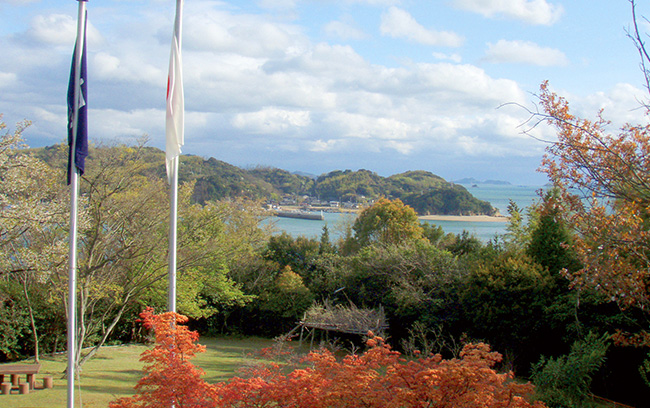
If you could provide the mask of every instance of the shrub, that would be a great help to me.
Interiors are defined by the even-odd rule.
[[[309,353],[297,367],[274,363],[255,366],[248,370],[247,375],[214,385],[208,384],[201,379],[202,371],[191,364],[188,360],[205,347],[196,344],[198,335],[180,324],[188,321],[186,317],[171,312],[157,315],[148,310],[141,314],[146,326],[153,327],[156,334],[156,344],[154,348],[143,353],[141,360],[145,362],[145,375],[135,387],[137,395],[110,403],[109,408],[147,408],[173,406],[188,408],[259,408],[270,407],[315,408],[355,408],[359,407],[404,408],[436,407],[441,408],[463,407],[468,408],[512,408],[545,407],[542,403],[528,401],[534,390],[530,383],[524,384],[514,381],[512,373],[497,373],[493,368],[501,359],[501,354],[491,351],[488,345],[482,343],[465,345],[458,358],[445,360],[438,354],[407,360],[385,343],[383,339],[369,333],[368,350],[359,355],[350,354],[339,361],[331,351],[321,350]]]
[[[394,407],[404,408],[433,406],[443,408],[450,407],[545,407],[542,403],[528,401],[534,386],[515,382],[511,373],[497,373],[492,367],[501,360],[501,354],[491,351],[485,343],[465,345],[458,359],[445,360],[438,354],[413,360],[407,360],[401,357],[400,353],[392,350],[380,337],[371,337],[368,341],[369,350],[360,355],[349,355],[339,361],[330,351],[321,350],[310,353],[303,361],[307,368],[298,368],[288,373],[280,365],[272,365],[254,369],[244,378],[237,377],[218,385],[219,406],[228,408],[267,407],[319,408]]]
[[[533,367],[532,380],[536,387],[537,397],[552,407],[581,407],[586,406],[593,374],[597,371],[604,362],[608,346],[609,335],[606,334],[600,337],[591,332],[585,339],[574,342],[568,355],[548,359],[543,356]]]

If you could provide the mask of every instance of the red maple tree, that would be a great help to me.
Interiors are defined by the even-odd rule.
[[[392,350],[381,337],[370,335],[367,351],[338,359],[332,352],[323,349],[309,353],[296,367],[276,363],[264,364],[247,370],[243,375],[215,385],[208,384],[200,378],[203,372],[192,365],[188,360],[205,347],[195,344],[199,336],[180,324],[187,321],[186,317],[172,313],[154,314],[150,309],[141,314],[146,326],[153,327],[156,332],[156,346],[143,354],[141,360],[145,362],[145,375],[135,387],[137,395],[110,403],[110,408],[141,408],[171,406],[182,407],[257,408],[275,407],[298,408],[360,408],[364,407],[399,408],[450,407],[512,408],[545,407],[541,402],[532,402],[533,385],[516,382],[511,373],[499,373],[493,368],[501,359],[501,355],[482,343],[466,345],[458,358],[444,359],[438,354],[414,359],[406,359],[399,352]]]
[[[189,360],[198,353],[205,351],[205,347],[197,343],[199,337],[197,332],[191,331],[183,324],[188,322],[188,317],[172,312],[168,312],[156,315],[151,307],[139,314],[145,328],[153,329],[155,333],[155,347],[142,353],[140,360],[144,362],[144,375],[134,387],[137,393],[131,397],[122,398],[109,404],[109,408],[154,408],[163,407],[196,408],[206,408],[215,407],[214,395],[215,387],[207,383],[201,378],[204,373],[202,369],[195,367]]]

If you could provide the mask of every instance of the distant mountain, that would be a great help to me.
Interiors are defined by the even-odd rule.
[[[496,210],[487,202],[476,199],[463,186],[448,182],[436,175],[426,171],[410,171],[385,178],[369,170],[336,170],[314,178],[308,175],[293,173],[277,168],[260,166],[248,169],[243,169],[213,158],[206,159],[199,156],[185,155],[180,157],[179,176],[179,183],[194,182],[193,200],[198,203],[234,197],[246,197],[254,199],[280,200],[287,195],[299,200],[306,196],[322,201],[333,201],[363,203],[368,203],[381,197],[398,198],[415,209],[420,215],[434,214],[463,215],[495,214]],[[147,164],[142,171],[153,177],[165,177],[165,153],[157,148],[145,147],[143,159]],[[65,149],[55,146],[31,150],[35,155],[51,165],[61,166],[66,159]],[[93,156],[92,151],[88,159],[88,166],[92,166]]]
[[[308,176],[300,175],[276,168],[270,167],[255,167],[255,168],[247,170],[248,174],[261,179],[268,183],[279,193],[285,195],[290,194],[301,195],[311,195],[312,190],[315,183],[314,179]]]
[[[511,185],[511,183],[507,181],[497,180],[490,180],[480,181],[474,178],[464,178],[462,179],[453,181],[454,183],[461,184],[476,184],[503,185]]]
[[[291,173],[299,176],[303,176],[308,177],[312,179],[316,179],[318,176],[314,174],[306,172],[298,171],[294,171],[296,172]]]

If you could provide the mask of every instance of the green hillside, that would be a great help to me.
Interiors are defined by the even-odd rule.
[[[410,171],[385,177],[368,170],[338,170],[323,174],[315,179],[273,167],[259,167],[243,169],[213,158],[206,159],[199,156],[183,155],[180,160],[179,183],[194,182],[193,201],[200,203],[228,198],[243,197],[254,199],[277,201],[289,195],[299,200],[306,196],[316,200],[361,203],[368,203],[381,197],[398,198],[415,209],[421,215],[437,214],[452,215],[492,215],[496,212],[489,203],[475,198],[462,186],[448,182],[439,176],[426,171]],[[140,171],[154,177],[165,177],[164,152],[154,147],[140,147],[140,158],[145,164]],[[35,155],[53,166],[64,168],[66,160],[66,149],[59,146],[30,149]],[[105,149],[135,149],[127,146],[99,147]],[[94,159],[93,148],[90,152],[87,165],[91,166]]]
[[[322,175],[317,178],[313,193],[322,200],[326,200],[362,202],[368,199],[376,198],[390,195],[390,183],[384,178],[371,171],[362,169],[357,171],[346,170],[342,171],[338,170]]]
[[[295,174],[281,169],[270,167],[260,167],[262,166],[247,170],[247,173],[260,179],[271,185],[276,190],[281,194],[312,195],[315,183],[314,179],[309,177]]]

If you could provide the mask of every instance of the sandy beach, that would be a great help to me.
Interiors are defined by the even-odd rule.
[[[426,216],[419,216],[418,218],[422,220],[443,221],[475,222],[504,222],[504,223],[508,221],[508,217],[504,216],[489,216],[485,215],[467,216],[445,215],[428,215]]]

